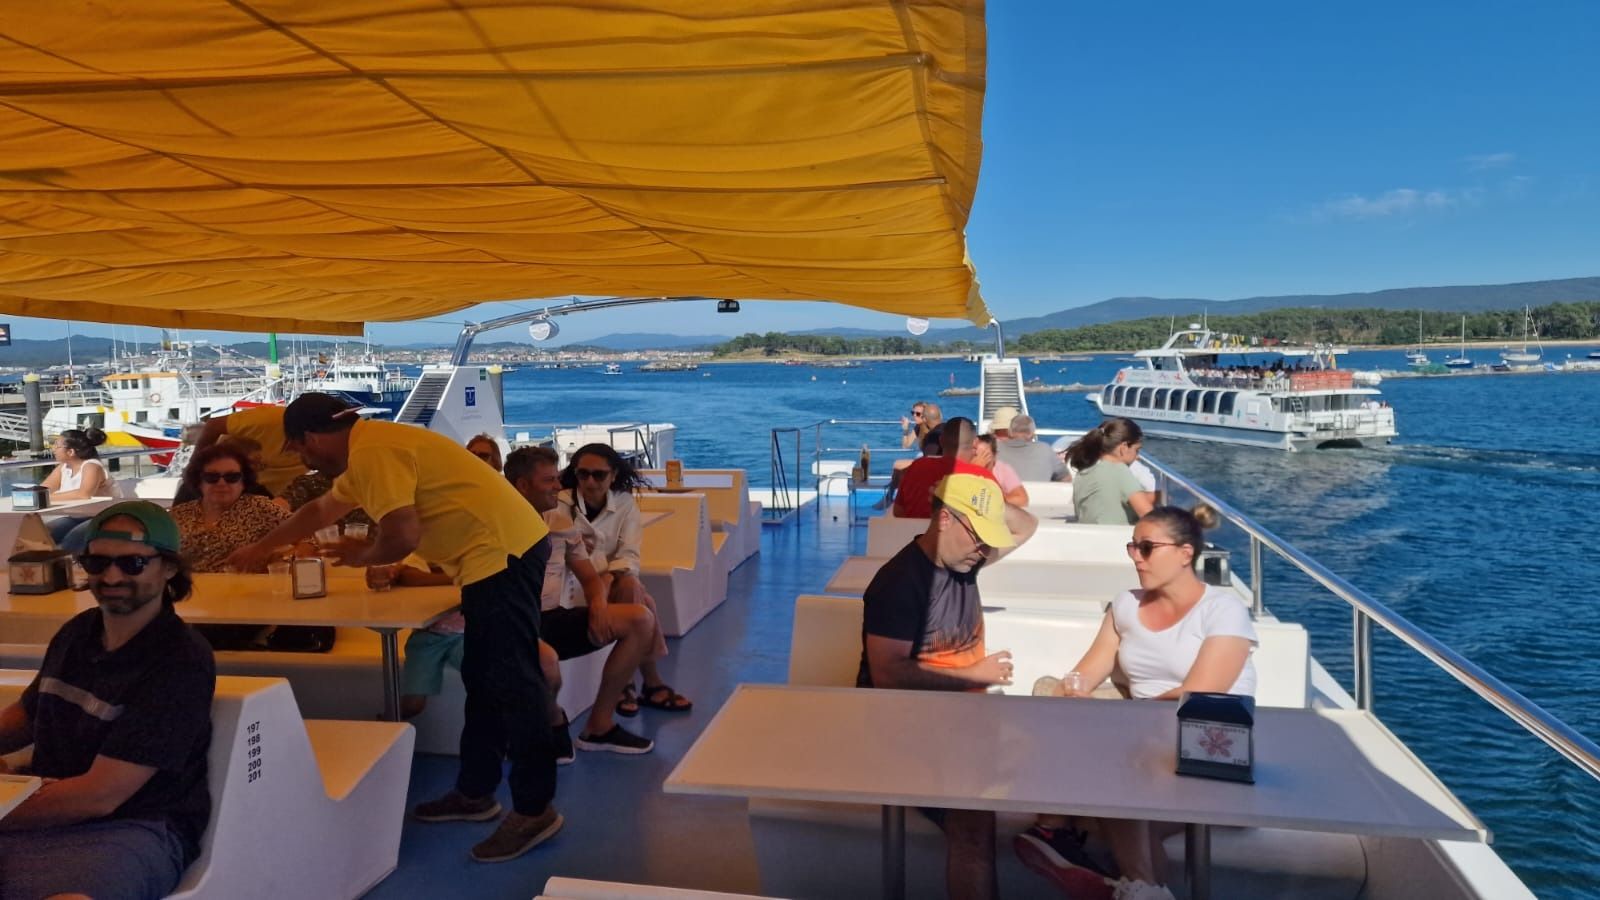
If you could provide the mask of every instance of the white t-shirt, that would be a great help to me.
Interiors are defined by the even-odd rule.
[[[79,459],[77,469],[71,470],[64,464],[60,466],[60,478],[58,491],[63,493],[81,489],[84,473],[90,466],[99,467],[104,477],[99,496],[116,498],[120,497],[117,483],[103,462],[99,458]]]
[[[550,550],[542,589],[541,610],[547,610],[561,606],[574,607],[584,605],[584,598],[576,576],[571,573],[571,560],[588,560],[593,542],[593,530],[585,534],[586,526],[577,523],[558,507],[541,514],[549,530]]]
[[[1151,631],[1142,624],[1138,615],[1142,590],[1124,591],[1113,600],[1110,613],[1119,638],[1118,661],[1129,679],[1132,697],[1140,699],[1153,698],[1181,686],[1194,663],[1205,639],[1220,636],[1243,637],[1250,641],[1253,649],[1259,643],[1248,608],[1234,594],[1215,586],[1207,586],[1202,598],[1183,619],[1161,631]],[[1228,693],[1255,696],[1256,672],[1249,658]]]

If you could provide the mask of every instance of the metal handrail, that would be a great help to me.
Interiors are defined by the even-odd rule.
[[[1258,560],[1257,543],[1282,557],[1355,610],[1356,619],[1355,649],[1357,698],[1363,708],[1371,708],[1371,637],[1365,633],[1367,624],[1374,621],[1591,776],[1600,780],[1600,746],[1490,673],[1333,572],[1219,498],[1144,453],[1140,458],[1168,481],[1177,484],[1252,537],[1252,562]],[[1251,575],[1259,592],[1260,570],[1258,565]]]

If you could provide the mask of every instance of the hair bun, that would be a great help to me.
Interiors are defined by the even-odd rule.
[[[1209,505],[1202,503],[1197,505],[1191,510],[1191,514],[1203,530],[1212,530],[1221,524],[1221,517],[1217,510]]]
[[[83,429],[84,437],[91,445],[96,446],[102,445],[106,442],[107,437],[104,431],[92,426]]]

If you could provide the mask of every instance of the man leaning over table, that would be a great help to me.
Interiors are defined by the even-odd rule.
[[[178,527],[164,510],[146,501],[114,504],[88,522],[86,553],[79,557],[98,607],[72,617],[52,638],[37,675],[18,701],[0,711],[0,754],[33,746],[29,772],[47,782],[0,821],[0,897],[17,900],[62,896],[105,898],[159,898],[174,891],[198,850],[212,808],[206,778],[215,672],[211,647],[178,617],[173,605],[189,596],[192,581],[179,553]]]
[[[1033,536],[1038,521],[1024,510],[1005,503],[999,485],[989,478],[959,473],[947,476],[933,488],[930,527],[882,566],[864,593],[863,650],[857,686],[912,690],[978,691],[1011,683],[1012,667],[1009,651],[989,652],[985,645],[982,607],[976,577],[981,566],[1005,555]],[[947,891],[954,900],[986,900],[998,894],[995,860],[995,817],[992,812],[950,809],[926,811],[944,829],[947,845]],[[930,740],[950,723],[928,722]]]
[[[505,757],[509,757],[513,809],[490,837],[471,848],[473,860],[498,863],[521,855],[558,832],[564,821],[555,808],[556,754],[550,729],[547,690],[538,660],[540,596],[550,547],[544,522],[507,481],[448,437],[414,426],[360,419],[354,410],[332,395],[307,392],[286,407],[283,420],[285,436],[309,467],[336,478],[331,491],[307,504],[265,538],[236,552],[229,563],[246,571],[256,568],[276,547],[297,542],[360,506],[378,523],[370,541],[344,540],[332,552],[336,564],[362,567],[397,563],[414,553],[439,567],[460,586],[465,629],[461,672],[467,695],[457,786],[442,798],[416,806],[413,817],[428,822],[491,820],[502,812],[495,796]]]

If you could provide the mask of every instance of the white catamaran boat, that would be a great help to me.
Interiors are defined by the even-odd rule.
[[[1355,373],[1334,368],[1334,360],[1346,351],[1328,346],[1306,348],[1256,345],[1238,336],[1215,333],[1197,323],[1172,335],[1161,348],[1136,352],[1137,364],[1120,370],[1113,382],[1088,397],[1104,415],[1129,418],[1153,435],[1291,450],[1381,445],[1390,442],[1397,434],[1393,409],[1383,404],[1377,388],[1358,385]]]

